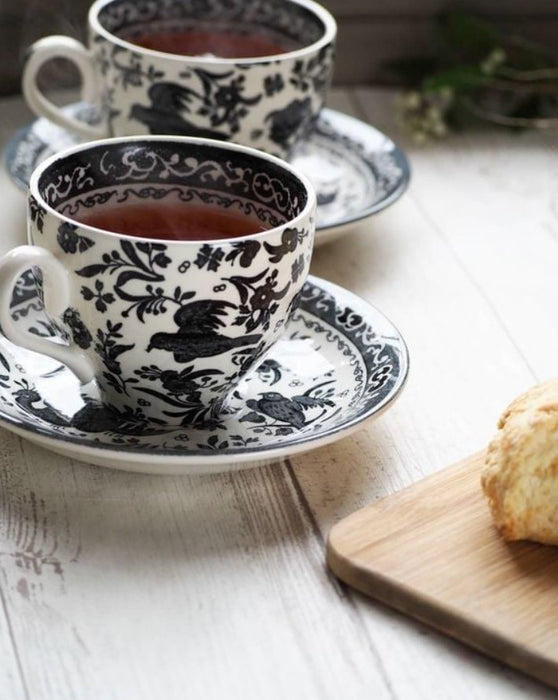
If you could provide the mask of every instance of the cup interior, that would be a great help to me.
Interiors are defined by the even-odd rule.
[[[180,2],[165,0],[112,0],[99,9],[96,19],[104,30],[127,42],[138,43],[147,35],[196,31],[217,36],[223,47],[234,36],[236,41],[246,38],[260,37],[279,48],[268,55],[273,55],[295,51],[319,42],[327,33],[326,22],[311,7],[288,0],[208,0],[201,2],[194,0],[184,0]],[[206,53],[215,53],[213,46],[209,46]],[[147,48],[167,51],[147,44]],[[190,52],[180,52],[185,56]]]
[[[49,208],[79,224],[93,212],[106,207],[119,207],[151,201],[158,205],[180,203],[217,208],[258,222],[260,230],[267,230],[289,223],[293,224],[312,204],[308,185],[295,171],[277,159],[268,157],[250,149],[200,139],[156,137],[130,138],[93,142],[54,157],[36,170],[31,179],[31,194]]]

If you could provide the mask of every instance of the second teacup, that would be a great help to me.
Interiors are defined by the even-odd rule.
[[[104,403],[122,414],[168,423],[199,424],[212,420],[230,391],[281,335],[308,274],[313,244],[316,200],[312,185],[285,162],[250,148],[200,139],[149,136],[108,139],[75,147],[48,159],[32,174],[28,198],[28,226],[30,245],[17,247],[0,259],[0,323],[3,333],[16,344],[58,359],[72,369],[83,383],[96,379]],[[21,274],[30,268],[40,270],[45,309],[55,331],[55,338],[24,332],[10,314],[10,298]]]
[[[254,147],[285,158],[308,132],[323,105],[332,74],[336,33],[336,22],[327,10],[311,0],[211,0],[201,3],[190,0],[97,0],[91,7],[88,18],[89,49],[70,37],[51,36],[34,43],[27,53],[23,74],[22,88],[28,104],[37,114],[87,138],[142,134],[175,134],[231,141]],[[55,57],[63,57],[74,62],[82,74],[82,100],[97,103],[103,118],[98,126],[88,125],[70,116],[47,99],[37,86],[37,77],[42,64]]]

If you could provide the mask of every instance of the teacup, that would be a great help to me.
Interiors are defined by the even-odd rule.
[[[323,105],[332,74],[336,22],[327,10],[311,0],[211,0],[201,3],[190,0],[98,0],[91,6],[88,17],[89,49],[70,37],[52,36],[39,40],[28,49],[23,74],[22,91],[33,112],[87,138],[149,134],[174,134],[230,141],[254,147],[285,158],[310,129]],[[82,101],[96,103],[103,117],[99,125],[89,125],[72,117],[46,98],[37,85],[37,76],[42,64],[55,57],[63,57],[75,63],[82,75]],[[218,57],[213,52],[229,53],[233,56]]]
[[[296,305],[309,268],[314,236],[316,197],[310,182],[283,160],[243,146],[187,137],[117,137],[73,147],[46,160],[32,174],[28,197],[28,245],[17,247],[0,259],[0,325],[5,336],[14,343],[62,361],[85,383],[96,380],[102,402],[120,413],[172,424],[201,424],[214,419],[225,399],[244,375],[250,371],[282,333]],[[40,294],[55,334],[47,338],[28,332],[10,315],[10,299],[20,276],[29,268],[40,272]],[[150,217],[164,213],[180,227],[191,216],[194,227],[210,222],[209,231],[168,233],[165,223],[149,223]],[[151,237],[145,237],[145,223],[153,228]]]

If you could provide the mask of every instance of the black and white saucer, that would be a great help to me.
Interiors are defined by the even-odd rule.
[[[330,109],[324,109],[309,139],[299,146],[291,162],[308,176],[317,190],[318,204],[316,246],[347,232],[357,224],[397,201],[407,188],[410,176],[408,160],[402,150],[388,137],[373,127],[357,119]],[[78,142],[79,138],[41,117],[18,131],[8,144],[6,151],[6,167],[13,180],[22,188],[26,188],[33,169],[46,157]],[[65,108],[74,115],[86,121],[94,121],[96,116],[91,107],[76,103]]]
[[[75,376],[68,369],[51,359],[20,349],[0,336],[0,422],[2,426],[46,448],[70,458],[120,470],[159,474],[193,474],[223,472],[267,464],[332,442],[350,434],[386,410],[400,393],[408,374],[408,352],[401,334],[383,314],[345,289],[311,276],[304,287],[300,306],[283,339],[277,343],[257,369],[240,384],[219,419],[204,429],[158,426],[111,412],[97,402],[94,393],[84,394]],[[12,304],[12,316],[29,330],[42,334],[50,332],[42,319],[32,281],[22,278],[22,285]]]

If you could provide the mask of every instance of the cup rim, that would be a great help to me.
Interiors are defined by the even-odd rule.
[[[88,13],[89,26],[98,34],[102,36],[108,41],[130,51],[144,55],[175,62],[187,62],[195,64],[216,66],[222,64],[229,65],[265,65],[271,63],[304,57],[317,51],[331,43],[335,40],[337,32],[337,24],[333,15],[324,7],[313,0],[285,0],[292,4],[301,6],[311,12],[323,22],[325,30],[322,37],[315,42],[301,48],[273,55],[238,58],[232,58],[218,57],[210,59],[202,56],[192,56],[185,54],[174,54],[142,47],[121,38],[105,29],[98,19],[99,11],[116,0],[96,0],[91,6]]]
[[[306,175],[282,159],[254,148],[234,143],[204,138],[174,135],[133,135],[131,136],[113,137],[86,142],[68,147],[52,155],[39,164],[31,174],[28,189],[28,198],[33,197],[50,215],[63,222],[78,226],[83,230],[118,239],[163,244],[171,246],[199,245],[203,243],[210,245],[224,245],[248,239],[255,240],[267,237],[287,228],[295,227],[304,219],[315,214],[317,203],[317,195],[314,187]],[[227,150],[241,152],[261,160],[271,162],[287,171],[302,184],[306,193],[306,203],[300,212],[294,217],[285,222],[271,228],[244,236],[239,236],[203,240],[199,239],[162,239],[130,235],[98,228],[82,222],[58,211],[47,202],[39,191],[39,181],[44,172],[54,163],[74,154],[94,148],[132,142],[154,143],[161,142],[173,142],[221,148]]]

